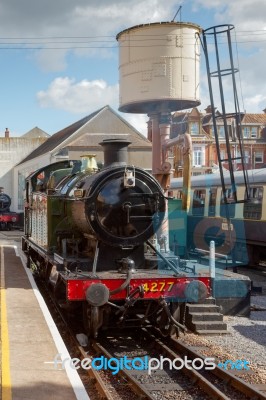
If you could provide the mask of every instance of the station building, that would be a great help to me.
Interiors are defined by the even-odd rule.
[[[13,137],[8,128],[6,128],[4,133],[4,137],[0,137],[0,186],[4,188],[4,192],[8,194],[11,197],[13,204],[16,199],[17,195],[16,193],[16,189],[14,173],[14,167],[30,153],[43,144],[50,136],[50,135],[39,128],[35,127],[28,132],[23,135],[19,137]]]

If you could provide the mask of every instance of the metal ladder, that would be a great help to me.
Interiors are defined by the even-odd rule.
[[[243,144],[241,121],[243,114],[240,112],[237,91],[235,75],[238,71],[234,66],[231,35],[231,31],[234,29],[234,25],[219,25],[207,29],[203,31],[203,41],[202,45],[206,61],[207,74],[211,105],[214,135],[216,143],[216,148],[221,180],[222,189],[224,204],[241,203],[248,201],[250,194],[248,176],[245,164],[245,160]],[[241,166],[245,188],[243,199],[238,197],[235,176],[235,167],[238,162]],[[224,84],[226,78],[227,84],[231,77],[232,91],[231,95],[233,106],[233,112],[227,112],[226,107]],[[220,97],[221,113],[216,113],[216,109],[214,101],[213,86],[214,78],[218,84]],[[227,154],[225,158],[221,156],[221,138],[218,131],[217,124],[217,119],[223,123],[224,131],[223,144],[225,140],[225,146]],[[225,161],[228,165],[229,175],[229,184],[225,183],[223,164]],[[209,51],[210,47],[215,56],[212,59],[212,72],[210,67]],[[224,57],[226,49],[228,52],[228,56]],[[229,65],[222,65],[222,59],[224,64],[229,63]],[[231,147],[234,146],[234,155]],[[227,49],[224,48],[227,43]]]

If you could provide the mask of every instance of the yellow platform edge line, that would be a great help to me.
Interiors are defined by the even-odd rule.
[[[5,285],[4,264],[4,249],[1,245],[1,261],[0,292],[0,304],[1,316],[0,320],[1,324],[1,370],[2,368],[1,375],[1,389],[2,395],[1,400],[12,400],[11,380],[10,367],[9,337],[8,330],[7,316],[6,299]]]

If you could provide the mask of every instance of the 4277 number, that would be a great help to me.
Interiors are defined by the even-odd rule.
[[[167,282],[164,281],[160,282],[152,282],[144,283],[143,286],[145,292],[160,292],[165,291],[169,292],[171,291],[173,287],[175,282]]]

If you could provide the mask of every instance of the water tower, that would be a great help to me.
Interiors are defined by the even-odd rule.
[[[116,37],[119,44],[119,63],[120,87],[119,110],[128,113],[143,113],[149,116],[151,123],[152,157],[152,171],[165,190],[169,184],[170,165],[167,161],[167,149],[177,143],[191,146],[190,137],[179,137],[170,141],[170,132],[171,112],[195,107],[200,104],[199,95],[199,79],[200,45],[199,35],[202,29],[197,25],[187,22],[172,22],[153,23],[134,26],[120,32]]]
[[[189,193],[191,169],[191,154],[192,146],[189,132],[170,140],[171,112],[195,107],[200,104],[199,92],[200,33],[201,29],[197,24],[173,21],[138,25],[122,31],[116,37],[119,44],[119,63],[120,87],[119,110],[128,113],[141,113],[149,115],[151,128],[149,138],[152,142],[152,172],[165,191],[169,188],[171,165],[168,161],[168,148],[175,145],[180,144],[183,148],[184,163],[182,208],[187,211],[189,204]],[[166,218],[163,223],[159,238],[165,239],[165,250],[169,251],[168,226],[168,219]]]

